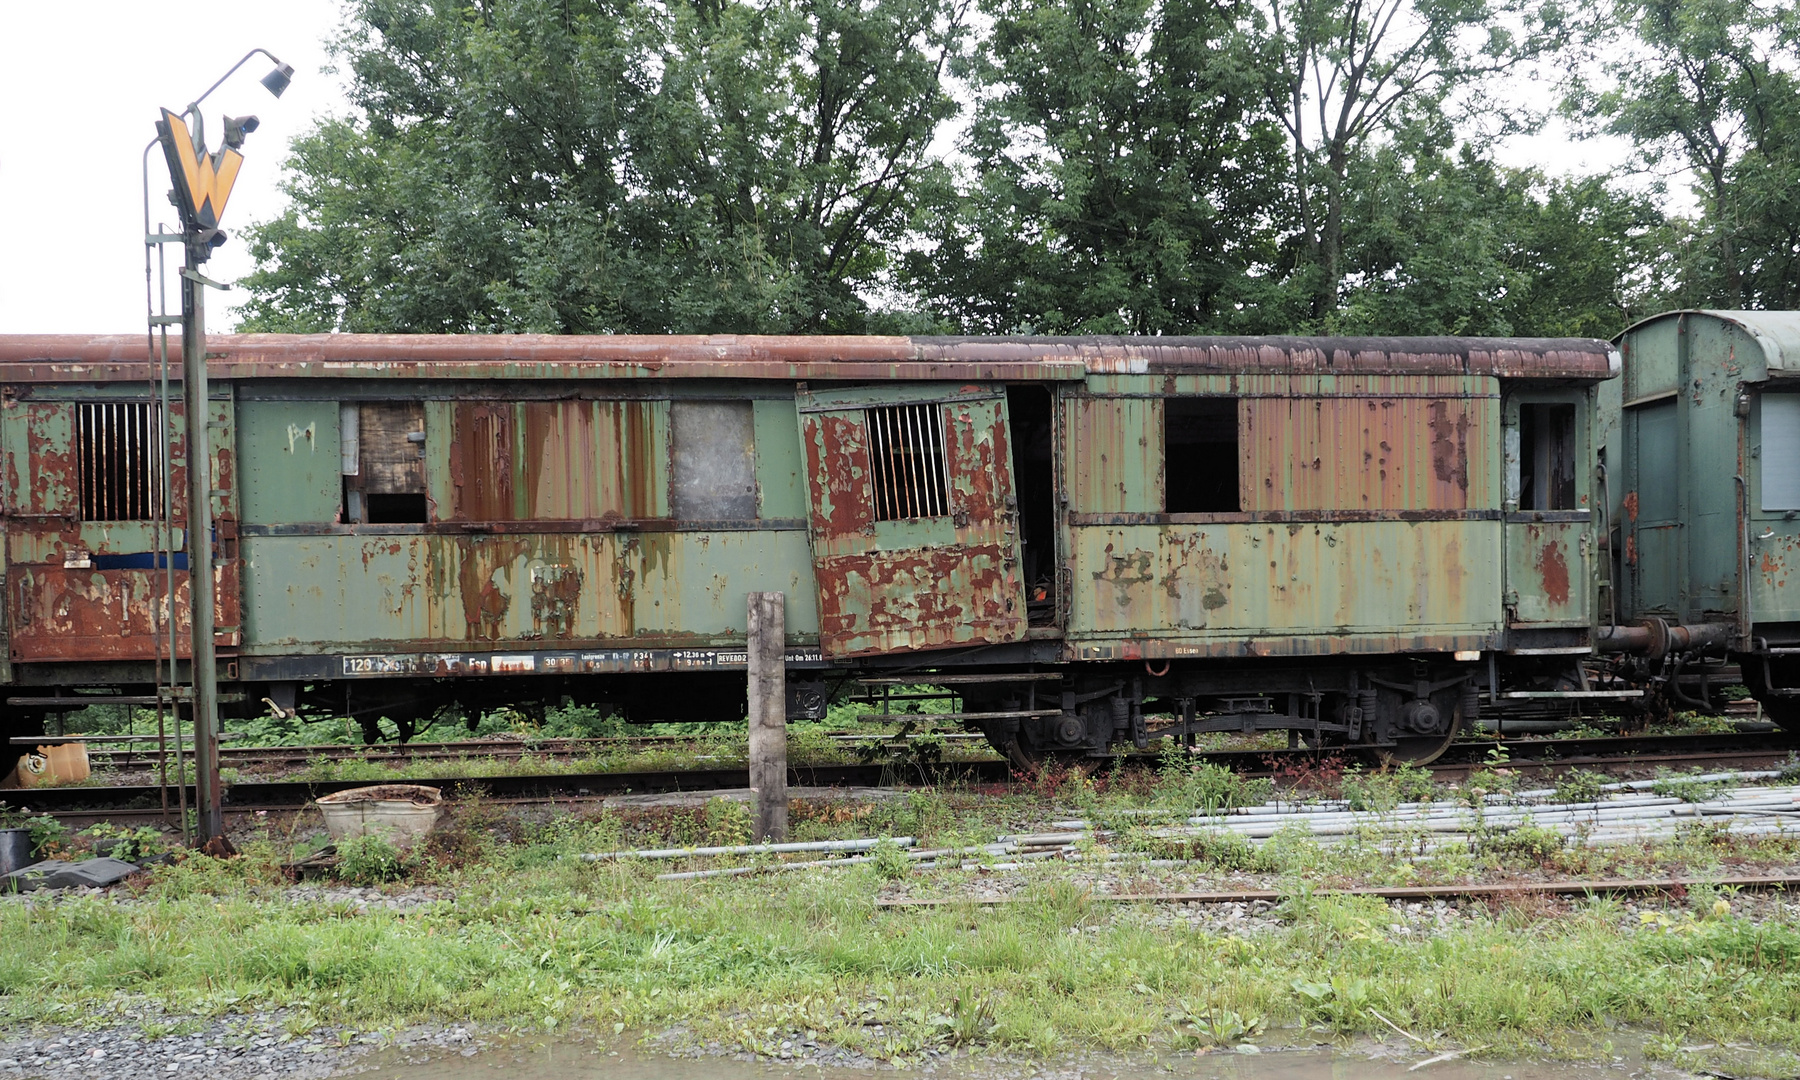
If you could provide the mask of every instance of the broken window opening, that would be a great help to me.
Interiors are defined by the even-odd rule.
[[[1519,509],[1523,511],[1577,510],[1576,471],[1575,405],[1571,404],[1522,404],[1519,415],[1520,467]]]
[[[948,504],[943,425],[937,404],[917,404],[866,408],[875,516],[877,522],[949,515]]]
[[[85,521],[146,521],[161,518],[163,498],[163,426],[160,422],[160,408],[154,402],[84,402],[76,404],[76,430],[81,518]]]
[[[1238,403],[1236,399],[1211,397],[1172,397],[1164,400],[1164,470],[1165,512],[1173,514],[1203,513],[1235,513],[1242,509],[1239,478]]]
[[[345,522],[368,524],[424,523],[430,519],[424,473],[424,408],[422,402],[365,402],[340,405],[340,422]]]
[[[1021,551],[1027,587],[1027,608],[1029,625],[1052,625],[1055,620],[1055,514],[1053,429],[1054,417],[1051,392],[1047,387],[1036,385],[1017,385],[1008,387],[1008,411],[1019,513]]]

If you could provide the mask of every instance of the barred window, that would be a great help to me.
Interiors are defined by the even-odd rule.
[[[943,426],[938,406],[931,403],[870,408],[865,411],[868,426],[875,518],[879,521],[948,515],[948,505]]]
[[[161,515],[163,496],[161,457],[164,431],[158,406],[151,402],[81,402],[76,405],[76,430],[81,516],[84,521],[139,521],[155,519]]]

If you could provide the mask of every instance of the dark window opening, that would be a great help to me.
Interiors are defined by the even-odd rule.
[[[1239,475],[1238,406],[1237,399],[1204,397],[1172,397],[1164,400],[1164,452],[1165,507],[1166,513],[1231,513],[1241,511]]]
[[[363,497],[364,513],[363,522],[371,524],[420,523],[427,521],[426,496],[422,493],[366,493]]]
[[[421,402],[367,402],[342,404],[340,411],[344,490],[344,519],[352,523],[383,524],[423,523],[429,520],[424,471],[424,410]]]
[[[1025,384],[1008,388],[1008,409],[1016,491],[1020,512],[1020,537],[1030,625],[1051,625],[1055,618],[1055,523],[1052,396],[1049,388]]]
[[[162,425],[157,421],[161,410],[152,402],[100,402],[76,404],[76,433],[81,515],[84,521],[141,521],[159,518],[162,512]]]
[[[875,520],[881,521],[940,516],[949,514],[945,465],[943,425],[938,407],[932,403],[871,408],[864,411],[868,428]]]
[[[1577,508],[1576,467],[1575,406],[1571,404],[1527,404],[1520,407],[1520,510],[1571,510]]]

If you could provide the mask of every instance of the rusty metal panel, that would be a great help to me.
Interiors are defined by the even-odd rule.
[[[81,521],[79,456],[71,451],[77,401],[17,402],[19,413],[0,412],[7,430],[8,474],[40,472],[55,479],[25,484],[26,505],[15,509],[9,502],[5,532],[8,567],[6,606],[12,629],[8,651],[17,661],[150,659],[157,654],[152,629],[160,619],[166,635],[168,574],[157,554],[158,547],[177,549],[175,613],[180,636],[187,619],[184,543],[186,460],[179,433],[180,407],[173,408],[172,499],[176,521],[174,535],[161,531],[153,520]],[[221,647],[237,645],[239,613],[234,412],[230,398],[213,399],[209,411],[215,434],[211,473],[216,527],[215,608]],[[110,468],[108,455],[121,454],[119,468],[141,466],[134,448],[99,437],[90,448],[93,469]],[[97,393],[93,400],[134,400]],[[158,509],[134,505],[133,514]]]
[[[578,520],[611,518],[648,519],[668,517],[669,473],[668,403],[664,401],[570,400],[519,402],[466,401],[455,404],[448,464],[454,493],[452,521]]]
[[[1216,641],[1257,652],[1257,642],[1312,638],[1333,641],[1361,636],[1384,640],[1491,635],[1501,627],[1501,525],[1493,520],[1080,526],[1072,530],[1074,578],[1069,638]]]
[[[76,516],[79,511],[79,483],[77,455],[75,449],[75,404],[70,401],[20,401],[9,392],[0,401],[0,432],[4,453],[4,507],[9,514]]]
[[[167,651],[168,615],[165,571],[158,569],[99,570],[48,565],[11,566],[8,593],[12,629],[10,649],[14,662],[147,660]],[[228,629],[214,638],[220,648],[239,644],[237,629],[240,619],[238,564],[234,561],[215,567],[215,605],[217,625]],[[176,569],[175,615],[178,656],[191,653],[188,572]]]
[[[1312,397],[1298,393],[1290,397],[1245,398],[1240,405],[1246,463],[1244,505],[1248,511],[1305,510],[1461,510],[1497,507],[1492,481],[1497,469],[1498,401],[1493,397]]]
[[[246,655],[377,649],[400,643],[422,649],[459,649],[479,643],[581,648],[742,644],[745,595],[751,589],[780,589],[789,593],[788,628],[791,637],[809,637],[819,626],[812,598],[812,561],[805,531],[793,529],[708,532],[585,533],[483,535],[260,535],[245,538]]]
[[[1025,630],[1025,606],[1018,571],[1019,547],[1004,388],[969,385],[960,387],[871,387],[815,394],[802,390],[798,399],[811,505],[811,534],[818,591],[821,649],[829,655],[846,656],[1020,640]],[[942,447],[949,513],[936,517],[878,521],[872,477],[875,469],[892,464],[873,460],[869,412],[898,405],[921,405],[933,408],[942,432],[931,431],[917,445]]]
[[[1591,573],[1589,542],[1590,522],[1583,520],[1507,524],[1507,575],[1509,599],[1514,599],[1512,626],[1587,626],[1590,621]]]
[[[1153,397],[1077,397],[1071,401],[1073,438],[1069,440],[1072,510],[1083,513],[1162,513],[1164,506],[1162,463],[1163,450],[1162,401]]]

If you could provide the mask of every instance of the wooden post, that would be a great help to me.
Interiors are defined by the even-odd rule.
[[[785,625],[784,594],[779,592],[753,592],[748,595],[747,610],[748,650],[749,779],[756,806],[755,840],[785,842],[788,834],[787,758],[785,670]]]

